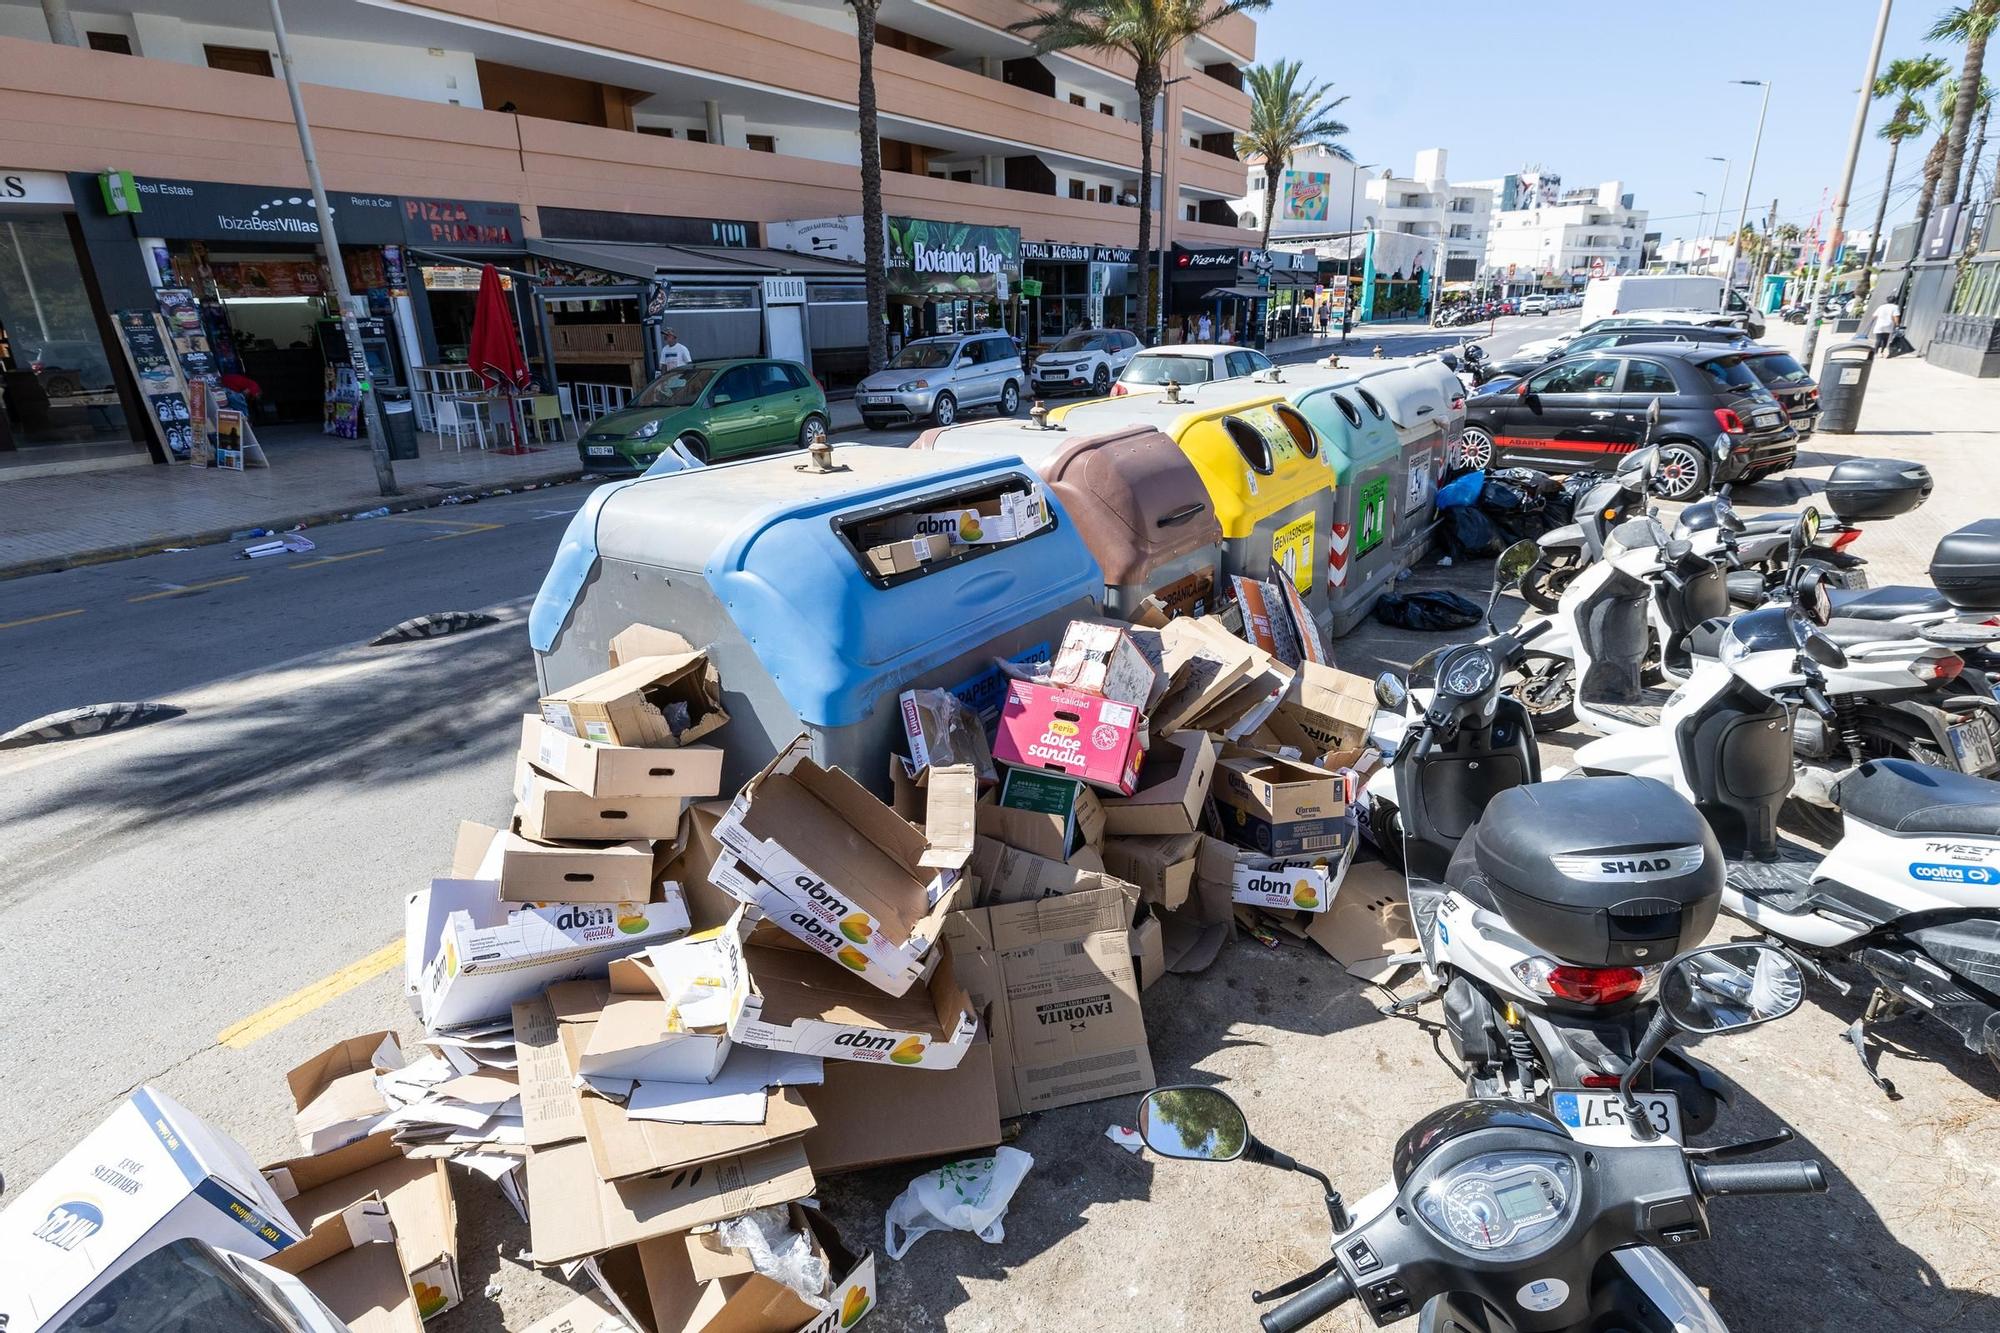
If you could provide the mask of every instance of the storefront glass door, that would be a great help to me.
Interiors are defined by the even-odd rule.
[[[108,446],[115,452],[136,451],[114,383],[111,356],[100,334],[68,228],[61,215],[0,216],[0,410],[4,410],[4,429],[0,429],[0,466],[8,455],[62,447]]]

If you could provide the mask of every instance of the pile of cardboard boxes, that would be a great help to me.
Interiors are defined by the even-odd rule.
[[[1237,925],[1309,936],[1359,971],[1391,951],[1399,885],[1342,891],[1354,853],[1353,782],[1370,767],[1368,683],[1315,663],[1287,665],[1208,616],[1150,626],[1077,620],[1044,666],[1009,670],[996,721],[946,692],[912,690],[898,700],[908,742],[880,788],[818,763],[802,735],[735,793],[720,790],[728,719],[717,674],[705,654],[668,632],[636,625],[613,640],[608,671],[547,697],[523,720],[509,827],[462,826],[448,873],[407,897],[405,987],[424,1034],[409,1050],[387,1031],[353,1037],[303,1063],[289,1079],[302,1155],[255,1170],[233,1145],[148,1088],[0,1216],[0,1256],[36,1239],[61,1251],[27,1308],[0,1311],[12,1333],[58,1320],[166,1240],[195,1238],[292,1273],[356,1330],[403,1330],[460,1303],[453,1189],[460,1170],[494,1181],[527,1221],[533,1261],[591,1275],[621,1319],[645,1333],[848,1329],[875,1301],[874,1256],[850,1250],[809,1201],[822,1176],[993,1148],[1007,1118],[1153,1087],[1141,995],[1167,972],[1205,969]],[[138,1176],[144,1210],[78,1179]]]

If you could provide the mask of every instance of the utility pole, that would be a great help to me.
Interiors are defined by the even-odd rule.
[[[1882,0],[1865,73],[1862,81],[1840,184],[1836,195],[1830,229],[1822,247],[1821,260],[1808,294],[1808,325],[1800,361],[1810,374],[1818,338],[1820,318],[1817,308],[1820,286],[1833,257],[1839,251],[1845,214],[1866,126],[1893,0]]]
[[[320,240],[326,256],[351,365],[357,379],[379,490],[384,497],[399,494],[389,450],[389,443],[364,354],[358,321],[350,305],[352,298],[338,244],[332,216],[318,166],[300,89],[297,81],[279,0],[269,0],[272,24],[316,210]]]
[[[1751,195],[1771,91],[1771,82],[1766,80],[1736,80],[1739,84],[1747,86],[1761,85],[1764,90],[1757,127],[1743,189],[1743,198],[1734,235],[1740,237],[1746,222],[1748,201]],[[1728,283],[1725,281],[1722,309],[1727,309]],[[1728,277],[1733,278],[1735,253],[1732,249],[1731,272]],[[1771,214],[1775,216],[1776,204],[1774,199]]]

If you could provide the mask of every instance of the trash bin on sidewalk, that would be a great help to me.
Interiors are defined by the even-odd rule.
[[[1852,341],[1831,346],[1825,355],[1820,375],[1820,414],[1817,425],[1818,432],[1833,434],[1853,434],[1858,428],[1858,418],[1872,369],[1875,347],[1868,341]]]
[[[1354,375],[1342,373],[1341,381],[1298,389],[1295,403],[1327,440],[1327,456],[1336,477],[1328,512],[1327,562],[1329,635],[1341,636],[1367,615],[1374,599],[1390,586],[1399,567],[1392,535],[1397,507],[1391,500],[1402,488],[1401,445],[1390,422],[1365,411],[1353,391]]]
[[[530,636],[544,693],[604,670],[610,638],[635,622],[669,629],[706,648],[717,669],[730,721],[715,741],[725,749],[725,791],[746,782],[802,731],[811,736],[813,758],[887,795],[887,760],[903,730],[896,699],[905,688],[943,687],[996,714],[1005,681],[993,659],[1048,659],[1070,619],[1095,614],[1104,578],[1077,525],[1019,456],[977,458],[867,445],[836,446],[831,471],[818,472],[797,453],[645,477],[601,489],[573,519],[530,616]],[[1002,540],[1018,506],[1039,495],[1047,520]],[[933,539],[928,559],[912,551],[916,536],[948,528],[968,541]]]
[[[1226,593],[1221,573],[1222,529],[1200,474],[1169,438],[1150,426],[1132,426],[1095,435],[1004,420],[974,422],[925,432],[910,448],[996,457],[1017,453],[1043,476],[1103,570],[1106,582],[1102,595],[1106,614],[1130,620],[1148,596],[1157,596],[1170,615],[1201,615],[1214,611]]]
[[[1052,412],[1050,420],[1073,433],[1091,433],[1141,425],[1151,426],[1175,441],[1200,475],[1221,526],[1223,541],[1221,573],[1268,580],[1275,565],[1284,571],[1317,624],[1324,627],[1328,618],[1322,550],[1326,535],[1321,518],[1322,505],[1330,506],[1334,475],[1325,458],[1323,438],[1281,392],[1283,385],[1245,380],[1196,386],[1177,403],[1160,394],[1133,395],[1077,404]]]
[[[390,389],[377,389],[377,398],[388,444],[389,455],[392,461],[414,461],[420,457],[414,405],[408,390]]]

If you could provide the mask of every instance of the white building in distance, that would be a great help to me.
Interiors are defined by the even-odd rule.
[[[1543,188],[1518,190],[1514,201],[1522,206],[1494,211],[1486,248],[1486,268],[1491,280],[1514,288],[1565,289],[1583,285],[1593,274],[1636,273],[1644,268],[1645,211],[1632,208],[1632,197],[1617,180],[1558,193]],[[1505,183],[1513,178],[1484,184],[1505,190]]]
[[[1412,174],[1401,178],[1386,170],[1372,176],[1315,144],[1298,152],[1281,174],[1272,245],[1306,244],[1345,237],[1356,232],[1375,231],[1432,240],[1434,256],[1441,248],[1448,279],[1476,279],[1487,248],[1494,192],[1488,184],[1451,184],[1447,178],[1447,150],[1438,147],[1419,152]],[[1245,227],[1261,229],[1267,178],[1265,164],[1258,160],[1248,166],[1246,196],[1233,204]]]

